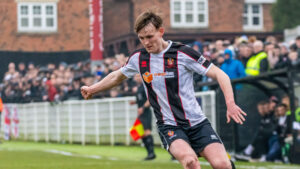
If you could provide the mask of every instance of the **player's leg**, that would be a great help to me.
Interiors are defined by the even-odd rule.
[[[151,134],[151,130],[147,129],[146,129],[144,134],[144,138],[143,136],[142,140],[144,144],[148,154],[146,158],[144,159],[147,160],[152,160],[156,158],[156,156],[154,152],[154,143],[153,138]]]
[[[139,116],[139,118],[141,121],[144,127],[144,138],[143,136],[142,140],[144,144],[148,154],[146,158],[143,160],[152,160],[156,158],[156,156],[154,152],[154,143],[153,138],[151,134],[152,126],[152,115],[150,111],[144,111],[144,113],[143,114]]]
[[[231,165],[230,161],[223,144],[216,132],[213,129],[209,121],[207,119],[202,122],[190,128],[188,133],[187,133],[193,149],[197,154],[207,159],[207,160],[211,165],[214,169],[231,169]]]
[[[162,142],[164,146],[170,153],[173,156],[180,162],[185,169],[200,169],[200,164],[198,160],[197,156],[195,152],[192,148],[189,141],[188,137],[181,127],[176,126],[164,125],[159,125],[158,128],[159,134]]]
[[[223,144],[219,143],[212,143],[208,145],[204,148],[204,150],[199,154],[203,157],[209,162],[214,169],[230,169],[234,168],[233,163],[231,163],[224,147]]]
[[[185,141],[181,139],[176,139],[178,140],[173,141],[170,146],[169,151],[182,165],[185,169],[200,169],[200,164],[198,160],[198,158],[196,154],[189,144]]]

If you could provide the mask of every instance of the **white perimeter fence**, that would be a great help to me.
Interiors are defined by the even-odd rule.
[[[6,111],[11,112],[16,112],[19,120],[18,126],[19,134],[18,139],[25,140],[52,142],[57,142],[62,143],[66,142],[71,143],[80,143],[84,146],[86,143],[99,144],[109,144],[113,145],[118,144],[124,144],[129,145],[134,143],[129,134],[129,129],[133,124],[137,116],[137,105],[130,105],[131,101],[135,100],[135,97],[122,97],[120,98],[113,98],[84,101],[86,100],[67,101],[57,104],[51,104],[47,102],[40,103],[18,104],[6,104]],[[196,93],[196,97],[204,112],[212,124],[213,128],[216,128],[216,114],[215,91],[208,91],[206,92],[200,92]],[[157,132],[155,122],[156,120],[154,116],[153,121],[153,132],[155,144],[160,144],[160,140]],[[4,118],[5,112],[2,113],[1,133],[3,136],[6,126],[4,126]],[[11,128],[10,130],[15,130]]]

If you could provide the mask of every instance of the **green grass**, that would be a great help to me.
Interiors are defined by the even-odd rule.
[[[145,157],[146,153],[145,148],[134,146],[129,147],[123,146],[102,146],[90,145],[84,146],[78,145],[45,143],[23,142],[12,142],[7,142],[0,144],[0,169],[181,169],[181,165],[170,161],[170,155],[164,150],[160,148],[155,149],[157,156],[157,158],[153,161],[146,162],[141,160]],[[254,163],[236,162],[237,168],[266,169],[280,168],[281,169],[295,169],[300,168],[300,166],[269,163]],[[203,169],[209,169],[208,163],[202,159],[200,161]],[[58,153],[65,153],[63,154]]]

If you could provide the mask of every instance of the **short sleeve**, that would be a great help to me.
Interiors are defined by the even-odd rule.
[[[213,64],[209,61],[200,53],[189,47],[186,46],[179,51],[179,56],[180,54],[182,58],[183,56],[184,63],[186,68],[201,75],[206,75],[206,74],[210,68]]]
[[[136,52],[138,53],[135,53],[129,57],[127,62],[124,66],[120,68],[121,72],[128,78],[130,78],[134,76],[135,74],[139,73],[139,67],[138,63],[140,52]]]

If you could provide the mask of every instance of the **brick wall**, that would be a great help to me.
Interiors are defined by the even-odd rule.
[[[88,4],[87,0],[59,0],[57,5],[58,13],[58,31],[55,33],[44,34],[22,33],[17,33],[17,3],[13,0],[0,0],[0,32],[1,36],[0,41],[0,50],[5,51],[28,51],[33,52],[66,51],[89,50],[89,11]]]
[[[271,12],[272,5],[270,4],[263,4],[263,12],[264,20],[263,18],[264,26],[264,31],[271,31],[269,32],[273,31],[274,24],[272,19]]]
[[[104,26],[104,40],[110,40],[121,36],[130,33],[130,14],[129,9],[130,9],[128,0],[103,0],[103,10],[104,16],[103,14],[104,23],[103,28]]]
[[[244,1],[242,0],[209,0],[209,31],[212,32],[239,32],[243,31],[242,18],[243,9],[244,5]]]

